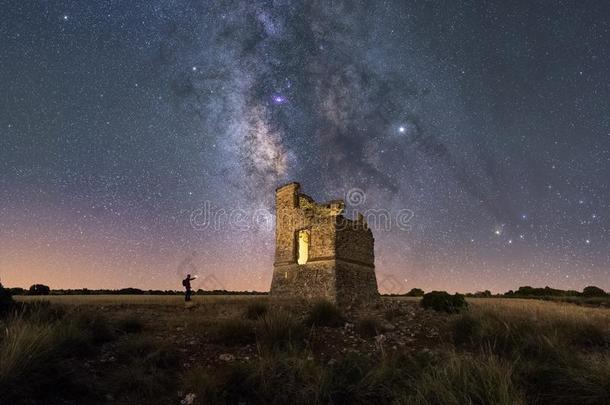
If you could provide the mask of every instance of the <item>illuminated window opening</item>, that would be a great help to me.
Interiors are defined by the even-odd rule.
[[[297,243],[298,241],[297,258],[297,264],[303,264],[307,263],[308,259],[309,252],[310,234],[310,230],[300,230],[298,232]]]

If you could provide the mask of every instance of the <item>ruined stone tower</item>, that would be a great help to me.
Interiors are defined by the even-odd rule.
[[[374,238],[361,215],[354,221],[342,216],[345,204],[341,199],[320,205],[308,196],[299,192],[300,183],[290,183],[276,189],[276,246],[273,276],[270,295],[276,297],[326,298],[340,305],[348,305],[373,302],[379,298],[374,269]]]

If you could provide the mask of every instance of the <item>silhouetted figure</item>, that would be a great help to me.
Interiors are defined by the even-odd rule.
[[[182,281],[182,283],[185,288],[185,302],[191,301],[191,299],[192,291],[190,282],[198,277],[194,276],[196,277],[191,277],[191,275],[187,273],[187,277]]]

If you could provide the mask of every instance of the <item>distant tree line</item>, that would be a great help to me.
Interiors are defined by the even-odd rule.
[[[182,295],[184,291],[170,290],[144,290],[132,287],[119,289],[55,289],[51,290],[48,286],[41,284],[34,284],[28,289],[18,287],[14,288],[4,288],[11,295]],[[601,288],[594,286],[588,286],[584,288],[582,292],[574,290],[564,290],[547,287],[542,288],[538,287],[523,286],[514,291],[512,290],[502,294],[493,294],[488,290],[480,291],[473,293],[466,293],[465,297],[486,298],[519,298],[542,297],[609,297],[610,295]],[[194,295],[267,295],[269,292],[249,291],[213,290],[207,290],[199,289],[193,292]],[[389,296],[423,297],[425,290],[418,288],[413,288],[404,294],[383,294]]]
[[[541,297],[607,297],[610,295],[599,287],[593,286],[588,286],[584,288],[582,292],[575,290],[564,290],[547,287],[541,288],[539,287],[523,286],[514,291],[510,289],[507,293],[493,294],[488,290],[465,294],[466,297],[485,298],[518,298]],[[419,297],[423,296],[425,292],[419,288],[412,288],[409,292],[402,294],[384,294],[388,296],[396,296]]]
[[[564,290],[547,287],[541,288],[536,288],[528,286],[523,286],[514,291],[511,290],[502,295],[505,297],[605,297],[609,294],[600,288],[595,286],[588,286],[584,288],[582,292],[574,290]]]
[[[34,284],[28,289],[18,287],[14,288],[6,288],[11,295],[181,295],[185,292],[174,290],[144,290],[132,287],[119,289],[51,289],[47,286],[42,284]],[[194,295],[264,295],[268,294],[267,292],[249,291],[210,290],[199,289],[193,292]]]

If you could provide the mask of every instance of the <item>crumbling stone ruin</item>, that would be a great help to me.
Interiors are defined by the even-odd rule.
[[[342,306],[372,303],[379,298],[374,268],[374,237],[360,213],[355,221],[342,216],[344,209],[344,200],[336,200],[323,204],[318,204],[310,197],[299,192],[301,184],[292,182],[276,189],[276,246],[274,268],[270,295],[274,297],[325,298]]]

